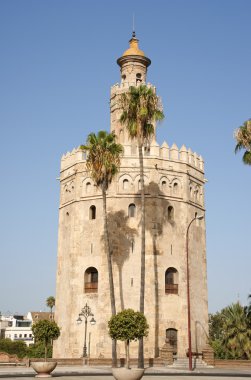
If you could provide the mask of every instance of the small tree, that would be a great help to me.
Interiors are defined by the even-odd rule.
[[[56,340],[60,335],[60,330],[58,326],[55,321],[43,320],[41,320],[32,325],[32,330],[35,340],[35,342],[40,342],[44,344],[45,360],[46,362],[47,358],[47,354],[48,346],[51,341],[52,340]]]
[[[114,316],[112,316],[108,323],[109,330],[109,334],[113,340],[117,340],[126,341],[126,368],[129,368],[129,347],[130,341],[135,341],[148,335],[148,331],[149,327],[146,319],[143,313],[139,312],[135,312],[134,310],[130,309],[125,309],[119,313]]]

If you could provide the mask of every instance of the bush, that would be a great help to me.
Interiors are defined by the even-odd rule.
[[[27,356],[27,353],[28,349],[26,343],[23,341],[12,341],[11,339],[7,338],[5,339],[0,339],[0,351],[7,353],[11,355],[17,355],[18,358],[22,358],[26,356]]]
[[[29,346],[27,352],[27,356],[30,358],[42,358],[44,357],[44,353],[45,349],[44,348],[44,344],[42,343],[36,343],[38,344],[33,344]],[[52,346],[50,343],[47,348],[47,357],[50,358],[52,357]]]

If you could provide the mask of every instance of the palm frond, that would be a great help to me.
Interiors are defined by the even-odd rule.
[[[245,152],[242,158],[244,164],[249,165],[251,165],[251,152],[249,151],[245,151]]]

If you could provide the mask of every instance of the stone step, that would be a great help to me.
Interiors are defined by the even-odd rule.
[[[170,367],[172,368],[183,369],[188,369],[189,367],[189,359],[187,358],[176,358],[173,363]],[[193,358],[192,360],[192,364],[193,368],[203,369],[204,368],[209,368],[205,362],[202,359],[198,358]]]

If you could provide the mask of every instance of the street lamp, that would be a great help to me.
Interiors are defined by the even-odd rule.
[[[85,329],[84,342],[83,353],[83,357],[87,357],[86,337],[87,335],[87,323],[88,317],[92,317],[90,321],[91,326],[92,325],[95,325],[96,321],[94,318],[94,314],[91,312],[91,308],[87,304],[82,308],[78,318],[76,322],[78,323],[76,324],[81,324],[82,322],[81,316],[85,318]]]
[[[190,288],[189,269],[189,230],[191,225],[197,218],[197,220],[201,220],[205,217],[202,215],[198,216],[196,215],[191,221],[188,226],[187,228],[186,235],[186,246],[187,266],[187,303],[188,323],[188,346],[189,366],[189,370],[192,371],[192,353],[191,334],[191,324],[190,305]]]

